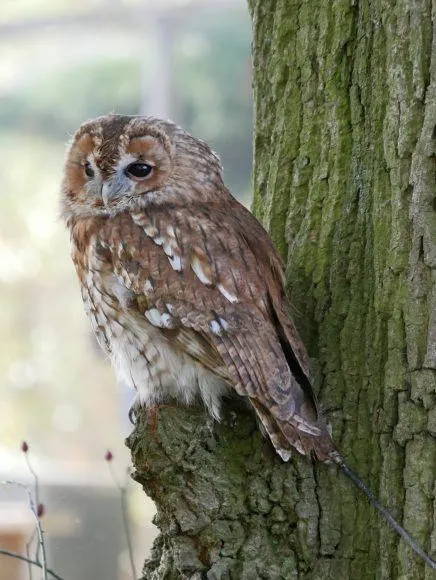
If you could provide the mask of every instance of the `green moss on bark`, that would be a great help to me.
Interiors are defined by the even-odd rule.
[[[436,72],[434,28],[436,18],[430,1],[372,2],[287,2],[283,0],[250,0],[255,30],[253,47],[256,130],[255,147],[254,210],[279,244],[286,260],[288,285],[295,308],[295,318],[319,370],[321,404],[329,411],[335,437],[345,456],[429,550],[434,526],[434,487],[418,485],[418,479],[434,482],[436,473],[434,462],[436,340],[435,291],[436,253],[435,178]],[[330,495],[324,490],[325,480],[320,476],[316,491],[320,503],[319,552],[312,576],[317,578],[317,562],[322,562],[323,578],[426,578],[430,573],[347,486]],[[282,34],[266,32],[286,19],[287,51],[283,49]],[[287,210],[282,201],[280,223],[273,218],[278,197],[288,202]],[[323,561],[324,550],[332,557]],[[277,173],[282,177],[277,189]]]

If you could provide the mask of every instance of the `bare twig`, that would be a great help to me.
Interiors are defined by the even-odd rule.
[[[35,495],[35,502],[36,506],[38,506],[40,502],[39,501],[39,479],[37,474],[34,470],[31,464],[28,453],[28,447],[25,452],[24,450],[23,452],[27,466],[34,479]]]
[[[34,470],[31,464],[29,456],[29,446],[26,441],[22,441],[21,446],[21,451],[23,452],[28,469],[32,476],[34,480],[35,501],[38,511],[39,501],[39,481],[37,473]],[[30,538],[26,544],[26,554],[29,559],[30,557],[30,550],[35,538],[37,531],[36,526]],[[39,547],[39,540],[36,544],[35,557],[35,561],[39,561],[39,553],[40,545]],[[28,572],[29,580],[33,580],[32,565],[28,562]]]
[[[42,568],[41,562],[32,559],[17,553],[1,548],[0,549],[0,554],[8,556],[15,559],[21,560],[29,564],[37,567]],[[47,567],[47,573],[57,580],[65,580],[53,571]]]
[[[34,500],[36,505],[38,516],[39,518],[39,511],[41,505],[39,499],[39,479],[37,474],[34,470],[31,464],[29,456],[27,450],[24,453],[27,466],[34,480],[34,487],[35,493]],[[30,539],[26,545],[26,551],[30,551],[30,547],[35,537],[36,531],[36,527]],[[39,554],[40,546],[38,541],[36,546],[35,559],[38,560],[39,558]],[[32,580],[31,570],[29,570],[29,576],[30,580]]]
[[[33,498],[31,490],[25,485],[19,482],[13,481],[3,481],[2,484],[5,485],[11,485],[20,487],[26,491],[28,497],[28,501],[30,509],[34,517],[38,536],[41,559],[41,562],[40,562],[43,573],[43,580],[48,580],[45,547],[44,539],[39,516],[38,513],[38,506],[35,502]]]
[[[28,576],[29,580],[33,580],[32,565],[30,561],[30,547],[32,543],[36,533],[36,528],[35,528],[30,539],[26,544],[26,555],[29,560],[28,565]],[[35,561],[38,561],[37,557]]]
[[[126,485],[120,487],[120,495],[123,524],[125,532],[132,574],[134,580],[137,578],[135,565],[134,560],[132,542],[129,523],[128,518],[128,513],[126,501],[127,495],[127,489]]]
[[[105,459],[108,464],[111,475],[114,482],[120,493],[121,508],[123,523],[128,550],[131,569],[132,573],[132,578],[135,580],[137,576],[133,553],[133,547],[128,518],[128,513],[126,499],[127,495],[127,486],[129,474],[129,470],[127,470],[125,482],[123,486],[119,481],[114,471],[112,463],[113,455],[111,451],[107,451],[105,455]]]

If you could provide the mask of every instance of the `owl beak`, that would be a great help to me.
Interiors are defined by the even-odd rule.
[[[101,193],[103,202],[106,207],[107,207],[112,204],[110,202],[112,199],[112,189],[110,184],[105,182],[102,186]]]
[[[101,193],[103,202],[106,207],[113,207],[126,192],[126,181],[128,181],[124,175],[115,175],[102,183]]]

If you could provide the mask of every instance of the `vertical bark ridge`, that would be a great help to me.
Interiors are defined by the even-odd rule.
[[[434,37],[435,9],[430,1],[292,2],[250,1],[254,27],[255,153],[254,210],[272,232],[287,262],[287,278],[298,325],[320,370],[320,401],[330,412],[335,437],[345,456],[392,510],[429,550],[431,533],[434,546],[435,412],[435,214],[434,210],[435,174],[435,82],[436,70]],[[312,578],[322,571],[322,577],[391,578],[401,577],[426,578],[432,574],[408,551],[346,483],[339,480],[334,490],[330,472],[317,469],[319,547]],[[269,21],[259,24],[266,15],[272,21],[282,20],[282,34],[268,35]],[[287,209],[275,201],[281,196],[288,201]]]

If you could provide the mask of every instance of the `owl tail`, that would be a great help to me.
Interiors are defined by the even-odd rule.
[[[392,515],[379,501],[372,492],[360,478],[349,468],[344,459],[339,452],[333,451],[330,455],[330,460],[337,464],[341,470],[367,498],[372,506],[379,512],[388,523],[419,557],[432,569],[436,569],[436,561],[429,556],[418,544],[414,538],[406,531]]]

